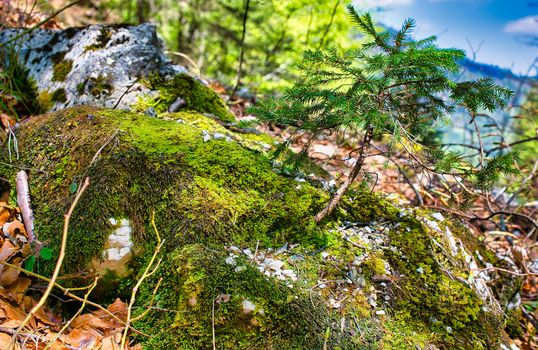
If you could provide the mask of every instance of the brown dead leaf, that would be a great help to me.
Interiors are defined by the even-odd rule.
[[[83,328],[87,329],[91,328],[100,329],[111,329],[115,326],[111,323],[101,319],[93,314],[83,314],[74,319],[72,323],[71,322],[71,327],[76,328]]]
[[[10,209],[2,205],[5,203],[0,203],[1,208],[0,209],[0,225],[2,225],[3,226],[7,221],[11,219],[12,215],[12,213]]]
[[[3,333],[0,333],[0,349],[9,349],[9,347],[11,343],[11,336],[7,334]]]
[[[126,319],[128,311],[128,306],[126,303],[122,302],[120,298],[118,298],[113,302],[115,303],[110,304],[107,309],[113,314],[120,318],[121,319]]]
[[[102,340],[102,344],[99,350],[117,350],[119,349],[119,345],[114,341],[113,336],[108,336]]]
[[[6,239],[3,243],[1,248],[0,249],[0,261],[8,261],[10,257],[16,253],[19,249],[19,248],[14,246],[14,245],[10,240]],[[2,271],[2,268],[5,266],[0,264],[0,275]]]
[[[18,307],[12,305],[8,302],[0,299],[0,326],[10,328],[17,328],[24,319],[26,315],[22,309]]]
[[[6,287],[12,285],[17,279],[20,273],[20,270],[12,267],[8,267],[4,268],[0,275],[0,286]],[[22,258],[18,257],[12,259],[11,264],[12,264],[20,268],[22,265]]]
[[[23,223],[17,220],[14,220],[14,221],[10,223],[6,230],[8,232],[4,232],[5,235],[6,233],[12,237],[16,237],[18,235],[23,235],[27,238],[27,234]]]
[[[101,337],[102,337],[100,333],[93,329],[76,328],[68,334],[66,335],[65,340],[66,343],[74,347],[84,349],[94,349],[99,347],[95,346],[100,342]]]
[[[65,339],[65,335],[62,334],[54,343],[51,347],[51,350],[68,350],[69,348],[62,343]],[[44,339],[47,344],[53,341],[58,335],[59,334],[54,332],[50,332],[46,334]]]
[[[41,323],[45,325],[51,326],[55,326],[59,325],[62,321],[63,320],[61,317],[57,317],[50,309],[47,305],[45,305],[37,310],[34,317]]]
[[[107,310],[111,313],[117,317],[122,320],[126,320],[127,316],[127,308],[128,308],[127,304],[121,301],[118,297],[114,302],[108,306]],[[104,320],[111,323],[116,327],[122,325],[115,319],[103,310],[96,310],[93,314],[100,319]]]
[[[31,283],[31,279],[24,277],[17,279],[15,283],[14,283],[9,287],[4,289],[0,289],[0,296],[14,302],[19,305],[22,301],[25,293],[27,289]]]
[[[32,248],[30,243],[26,243],[22,246],[21,251],[21,255],[26,258],[26,257],[30,256],[33,252]]]
[[[9,130],[8,129],[13,127],[16,123],[15,120],[8,115],[3,113],[0,113],[0,123],[2,124],[2,128],[5,130]]]

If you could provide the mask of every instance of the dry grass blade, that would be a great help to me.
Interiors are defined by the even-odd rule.
[[[93,283],[88,290],[84,297],[84,300],[81,306],[77,312],[73,316],[62,328],[54,338],[48,343],[44,349],[45,350],[47,350],[51,348],[61,336],[65,331],[77,317],[81,314],[85,307],[89,296],[97,284],[98,280],[98,277],[96,277]]]
[[[145,279],[152,275],[156,271],[160,264],[160,260],[155,267],[153,267],[156,258],[159,253],[162,246],[165,240],[161,240],[160,235],[155,223],[155,212],[152,213],[151,223],[155,231],[157,239],[157,245],[155,250],[146,268],[134,287],[133,288],[131,297],[127,311],[127,315],[126,326],[122,338],[120,349],[125,349],[127,337],[128,332],[130,327],[132,312],[132,308],[136,299],[136,295],[139,288]]]

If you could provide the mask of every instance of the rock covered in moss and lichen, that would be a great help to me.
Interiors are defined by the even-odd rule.
[[[299,188],[293,179],[283,177],[274,172],[271,163],[261,151],[264,143],[270,142],[267,135],[250,135],[231,132],[223,127],[215,120],[200,113],[182,112],[167,115],[160,119],[141,114],[84,107],[33,118],[21,126],[18,136],[21,158],[18,165],[35,169],[30,175],[30,185],[33,190],[33,203],[36,209],[36,220],[40,222],[42,240],[57,244],[61,222],[58,218],[65,210],[78,185],[86,174],[92,178],[92,185],[77,210],[79,218],[72,223],[73,233],[69,241],[70,251],[66,259],[65,270],[72,272],[87,268],[94,258],[102,258],[104,254],[117,260],[123,259],[125,248],[130,246],[129,239],[134,240],[133,250],[142,249],[143,239],[152,236],[152,230],[148,231],[148,220],[153,209],[174,242],[208,241],[212,243],[259,241],[269,242],[278,237],[292,237],[315,231],[310,218],[313,211],[320,207],[323,195],[311,186],[304,185]],[[203,131],[226,135],[226,139],[214,139],[204,143]],[[112,232],[129,225],[130,236]],[[9,175],[15,168],[2,166],[1,173]],[[125,225],[120,225],[123,219],[128,219]],[[2,154],[8,160],[7,151]]]
[[[154,25],[143,24],[138,26],[96,25],[80,28],[71,28],[64,30],[49,30],[37,29],[14,42],[13,46],[19,57],[19,61],[29,70],[29,75],[37,84],[39,99],[44,110],[58,110],[75,105],[91,105],[110,108],[128,109],[142,97],[157,97],[162,92],[162,99],[169,104],[161,109],[166,112],[171,106],[175,111],[192,109],[196,110],[199,101],[191,101],[196,96],[200,96],[200,91],[207,89],[208,100],[207,104],[220,104],[218,109],[204,111],[231,119],[224,105],[212,91],[204,87],[199,80],[188,77],[178,78],[178,74],[187,74],[185,68],[174,64],[164,55],[162,42],[157,36]],[[0,31],[0,43],[5,43],[23,31],[18,30],[11,29]],[[159,77],[159,83],[150,87],[143,83],[151,74],[155,77]],[[158,88],[165,85],[169,89],[165,91]],[[178,104],[177,99],[183,99],[186,103]],[[176,76],[173,84],[166,82]],[[194,95],[192,90],[200,90]]]
[[[199,105],[200,112],[160,113],[158,118],[139,113],[81,107],[32,118],[18,129],[20,160],[7,167],[8,155],[3,151],[0,172],[10,177],[18,167],[31,168],[30,182],[39,238],[57,252],[63,216],[84,176],[91,177],[91,185],[78,204],[71,221],[64,273],[99,270],[107,288],[99,287],[100,297],[112,290],[114,297],[129,289],[156,246],[150,216],[155,212],[156,225],[164,242],[161,267],[141,287],[137,305],[156,307],[134,326],[153,337],[140,339],[148,349],[196,349],[209,347],[214,338],[218,348],[250,349],[254,347],[280,349],[405,349],[497,349],[502,342],[502,317],[498,306],[487,292],[487,274],[479,270],[485,263],[473,249],[468,249],[462,235],[466,231],[455,226],[452,220],[415,209],[398,207],[374,194],[351,191],[324,227],[316,226],[311,218],[326,202],[328,194],[308,182],[276,173],[261,144],[272,142],[266,135],[233,133],[207,114],[208,105]],[[41,273],[50,272],[51,264],[40,262]]]

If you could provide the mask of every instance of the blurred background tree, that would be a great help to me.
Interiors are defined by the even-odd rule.
[[[332,46],[341,49],[348,49],[355,41],[351,40],[345,9],[347,2],[342,0],[323,0],[319,1],[293,0],[251,1],[248,11],[247,33],[243,44],[241,39],[243,17],[246,0],[219,0],[215,1],[195,0],[172,1],[168,0],[133,0],[127,1],[115,0],[101,5],[118,12],[122,21],[129,23],[155,22],[161,35],[170,51],[170,56],[177,58],[181,63],[190,66],[203,75],[216,79],[229,86],[234,84],[238,69],[241,46],[244,45],[245,51],[241,83],[259,91],[267,91],[286,86],[299,73],[295,65],[301,61],[303,50]]]

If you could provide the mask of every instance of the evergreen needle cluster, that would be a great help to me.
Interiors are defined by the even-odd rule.
[[[315,218],[318,222],[331,213],[342,195],[360,172],[372,138],[386,134],[391,136],[393,146],[400,144],[409,154],[411,160],[432,171],[449,173],[457,169],[458,176],[465,176],[479,187],[489,188],[502,172],[512,172],[513,154],[505,154],[474,167],[463,161],[458,154],[447,152],[438,147],[432,146],[428,138],[437,122],[445,121],[458,107],[468,111],[471,118],[482,110],[491,111],[504,106],[512,91],[496,85],[490,78],[458,82],[453,79],[460,71],[459,61],[465,57],[464,50],[453,48],[441,48],[436,45],[437,39],[434,35],[421,40],[414,40],[411,35],[416,23],[408,18],[397,33],[378,32],[369,13],[359,14],[351,4],[347,9],[352,20],[368,41],[359,48],[341,54],[335,49],[307,51],[304,56],[304,62],[300,67],[303,76],[279,98],[270,98],[260,103],[251,110],[263,122],[269,122],[295,127],[307,133],[312,140],[324,133],[347,129],[362,130],[364,134],[357,160],[347,182],[343,184],[326,208]],[[310,141],[303,150],[306,154]]]

